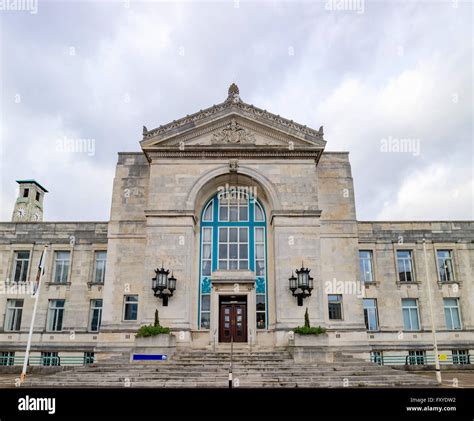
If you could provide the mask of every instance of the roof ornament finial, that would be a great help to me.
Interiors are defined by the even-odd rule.
[[[229,87],[227,101],[238,102],[242,101],[240,99],[239,93],[240,94],[238,86],[234,83],[232,83]]]

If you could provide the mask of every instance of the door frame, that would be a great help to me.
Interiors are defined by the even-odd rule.
[[[214,272],[211,277],[211,311],[209,337],[209,344],[214,344],[219,343],[219,309],[220,297],[225,296],[246,296],[247,304],[247,340],[246,344],[257,344],[256,325],[256,311],[252,310],[256,308],[255,281],[255,276],[253,272],[247,271],[227,271],[224,273],[218,272]]]
[[[219,295],[218,312],[218,343],[230,343],[230,341],[223,341],[222,334],[221,324],[222,310],[226,305],[234,309],[238,306],[244,306],[245,311],[243,315],[244,329],[244,340],[240,341],[236,341],[234,338],[234,343],[248,343],[248,332],[249,328],[248,323],[248,304],[247,295]],[[231,324],[232,322],[232,318],[237,315],[231,313]],[[230,331],[234,330],[233,326]]]

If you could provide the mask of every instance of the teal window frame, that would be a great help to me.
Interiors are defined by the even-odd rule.
[[[246,221],[221,221],[219,217],[219,192],[208,200],[203,207],[200,220],[200,239],[199,276],[198,305],[198,330],[207,330],[208,327],[201,327],[201,320],[203,313],[210,319],[210,310],[202,310],[203,295],[210,295],[210,277],[207,275],[203,275],[203,232],[204,228],[211,228],[212,233],[211,254],[211,273],[218,270],[219,247],[219,228],[226,227],[248,227],[248,266],[250,271],[255,272],[256,268],[255,243],[255,228],[259,227],[263,228],[264,236],[264,274],[256,277],[256,295],[265,296],[265,327],[254,326],[260,330],[268,329],[268,277],[267,240],[267,220],[265,210],[261,202],[257,199],[250,195],[248,199],[248,217]],[[208,206],[212,206],[212,220],[204,220],[204,215]],[[261,209],[263,216],[263,220],[255,220],[255,207],[257,206]],[[258,312],[263,313],[260,309]]]

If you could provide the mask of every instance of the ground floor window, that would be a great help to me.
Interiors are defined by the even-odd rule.
[[[22,315],[23,307],[23,300],[9,299],[11,300],[7,300],[7,307],[5,319],[5,325],[4,327],[6,331],[19,331],[21,326]]]
[[[51,332],[56,331],[61,331],[63,326],[64,308],[65,304],[65,300],[49,300],[48,312],[47,321],[47,331]]]
[[[99,331],[101,322],[102,310],[102,299],[93,299],[95,300],[91,300],[90,307],[90,314],[89,318],[90,320],[89,329],[91,331]]]
[[[84,365],[89,364],[91,364],[95,362],[95,356],[94,352],[84,352]]]
[[[416,331],[420,330],[420,322],[418,304],[418,299],[402,299],[402,310],[404,326],[404,331]]]
[[[461,320],[459,308],[459,300],[456,298],[444,298],[444,305],[446,325],[448,330],[461,330]]]
[[[363,299],[364,315],[365,322],[367,330],[372,331],[378,331],[378,322],[377,299],[369,299]]]
[[[383,352],[381,351],[372,351],[371,354],[371,362],[372,362],[379,365],[383,365]]]
[[[138,304],[138,295],[127,295],[125,296],[124,297],[124,308],[123,319],[126,321],[130,321],[137,320]]]
[[[470,364],[470,361],[469,350],[452,350],[452,358],[453,364],[460,365],[466,364]]]
[[[14,365],[15,352],[7,351],[5,351],[0,353],[0,366],[9,366]]]
[[[328,295],[328,305],[329,319],[332,320],[342,320],[342,295],[338,294],[334,295]]]
[[[409,351],[408,360],[408,364],[411,365],[422,365],[426,364],[426,351],[422,350],[415,350],[413,351]]]
[[[257,329],[264,329],[266,325],[266,304],[265,295],[263,294],[257,294],[256,297],[256,312],[257,319],[256,321],[257,325]]]
[[[60,364],[60,359],[58,355],[58,352],[41,352],[41,365],[46,366],[59,366]]]

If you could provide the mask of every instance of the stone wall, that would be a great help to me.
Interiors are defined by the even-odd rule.
[[[103,298],[103,289],[102,285],[92,285],[93,277],[95,251],[107,250],[107,223],[91,222],[46,222],[41,223],[0,223],[0,279],[2,283],[2,294],[0,294],[0,332],[4,331],[6,304],[8,299],[24,299],[21,327],[20,332],[8,332],[0,333],[0,349],[5,350],[21,347],[26,343],[34,302],[30,289],[18,290],[12,280],[15,251],[30,251],[30,257],[27,281],[33,283],[36,277],[39,260],[45,244],[49,245],[46,263],[39,299],[38,308],[35,324],[33,349],[49,350],[82,347],[91,351],[99,335],[88,331],[90,300]],[[66,299],[65,306],[63,332],[46,333],[46,319],[49,299]],[[70,251],[70,264],[68,281],[65,285],[52,284],[54,251]]]

